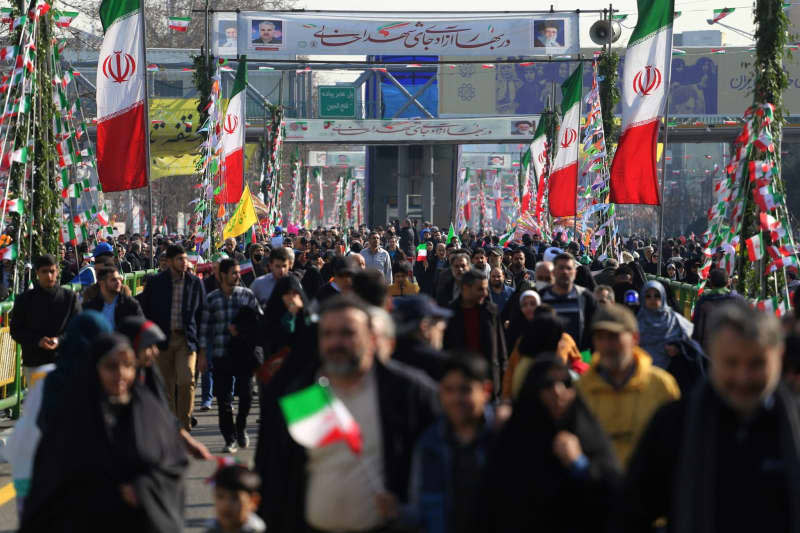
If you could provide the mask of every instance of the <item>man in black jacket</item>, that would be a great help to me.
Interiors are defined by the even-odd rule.
[[[422,373],[394,361],[381,362],[376,356],[376,345],[366,304],[351,296],[336,296],[322,307],[319,325],[319,343],[320,357],[304,367],[296,368],[293,377],[287,377],[284,386],[278,375],[268,389],[265,409],[261,414],[261,427],[256,458],[256,469],[263,478],[260,514],[273,533],[295,533],[337,531],[388,531],[392,520],[396,519],[401,505],[408,502],[409,475],[413,448],[418,437],[433,421],[439,409],[435,385]],[[317,449],[303,449],[290,437],[277,398],[315,384],[320,377],[324,378],[334,396],[340,400],[360,426],[363,446],[360,455],[355,455],[343,441],[335,442]]]
[[[144,316],[139,302],[131,296],[130,289],[124,285],[122,276],[116,268],[105,267],[97,270],[97,295],[90,299],[84,298],[83,308],[97,311],[103,314],[108,319],[114,329],[126,318],[134,316]]]
[[[450,257],[449,264],[449,268],[441,270],[436,282],[435,301],[441,307],[447,307],[458,296],[460,289],[460,281],[464,273],[469,270],[470,258],[468,254],[464,252],[456,252]]]
[[[165,252],[168,268],[150,280],[147,284],[140,300],[145,316],[157,324],[167,336],[168,340],[160,345],[161,353],[158,360],[158,365],[164,379],[168,404],[186,431],[191,430],[191,416],[194,401],[195,371],[199,326],[205,301],[205,292],[202,280],[187,272],[188,262],[186,251],[179,245],[170,245]]]
[[[482,354],[486,359],[492,370],[495,397],[501,393],[501,379],[505,370],[507,355],[505,335],[496,305],[490,300],[488,292],[488,279],[484,273],[474,268],[463,274],[460,283],[461,291],[459,297],[450,304],[449,308],[453,313],[445,331],[443,345],[445,350],[459,349]]]
[[[82,311],[76,293],[58,286],[57,282],[59,275],[56,259],[51,255],[47,254],[36,258],[33,264],[38,283],[31,289],[27,290],[16,298],[10,317],[10,335],[21,346],[23,371],[28,384],[35,367],[55,362],[63,333],[71,319]]]
[[[408,257],[414,257],[414,252],[416,245],[415,233],[411,225],[410,219],[405,219],[402,224],[402,226],[398,233],[400,239],[399,246],[406,255]]]
[[[800,411],[792,394],[780,381],[784,343],[780,323],[773,315],[752,309],[745,301],[727,303],[713,313],[709,326],[710,379],[677,402],[666,405],[656,412],[638,445],[630,465],[619,518],[623,523],[612,530],[626,533],[648,531],[655,518],[667,516],[669,533],[712,531],[800,531],[800,516],[795,509],[800,493]]]

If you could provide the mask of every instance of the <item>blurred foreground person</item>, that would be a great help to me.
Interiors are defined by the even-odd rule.
[[[489,457],[477,511],[479,515],[473,531],[515,533],[538,531],[551,533],[568,532],[604,531],[619,480],[619,468],[611,444],[599,424],[577,393],[567,367],[553,354],[542,354],[531,367],[513,409],[513,413],[498,437],[495,447]]]
[[[174,419],[165,406],[147,388],[136,383],[136,357],[126,338],[117,334],[101,334],[96,337],[88,354],[86,373],[76,377],[70,398],[70,411],[65,410],[45,428],[36,457],[30,492],[26,501],[20,531],[91,531],[99,525],[127,532],[178,532],[183,526],[183,477],[187,464],[187,458],[175,427]]]
[[[771,531],[800,532],[800,515],[797,504],[800,499],[800,410],[790,390],[780,382],[784,343],[779,322],[774,316],[754,310],[744,303],[730,303],[716,310],[709,320],[710,379],[681,401],[667,405],[657,412],[641,440],[631,463],[620,515],[623,524],[616,531],[646,532],[657,517],[667,516],[668,531],[678,533]]]

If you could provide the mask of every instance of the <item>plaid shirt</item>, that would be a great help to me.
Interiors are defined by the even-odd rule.
[[[224,356],[227,343],[230,338],[228,327],[242,307],[249,307],[260,312],[257,300],[253,292],[247,288],[235,286],[230,297],[226,296],[219,288],[208,294],[203,311],[200,327],[199,342],[200,349],[206,349],[206,356],[210,359]]]
[[[172,278],[172,295],[171,320],[171,331],[183,330],[184,326],[182,316],[183,293],[185,274],[183,274],[178,278]]]

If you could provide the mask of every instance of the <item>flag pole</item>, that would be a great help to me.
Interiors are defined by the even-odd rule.
[[[664,229],[663,225],[664,213],[664,201],[665,193],[666,171],[667,148],[668,136],[669,96],[669,90],[667,90],[666,95],[664,118],[663,140],[662,159],[662,175],[660,191],[659,226],[658,252],[659,256],[657,266],[657,275],[661,277],[662,271],[662,264],[664,259],[663,254],[663,247]]]
[[[573,220],[573,238],[576,242],[580,243],[577,232],[578,196],[578,184],[580,177],[580,135],[578,135],[578,139],[576,142],[576,187],[575,212]],[[580,95],[578,111],[578,130],[580,133],[580,122],[583,106],[583,67],[582,54],[579,54],[579,62],[578,67],[580,70]]]
[[[148,87],[148,73],[146,67],[147,63],[146,54],[146,21],[144,17],[144,0],[139,0],[139,15],[142,34],[141,38],[142,58],[142,63],[145,67],[144,113],[145,129],[146,133],[145,140],[145,154],[147,159],[145,167],[148,191],[148,207],[150,227],[150,269],[155,268],[154,231],[153,203],[152,194],[152,187],[150,175],[150,131]]]

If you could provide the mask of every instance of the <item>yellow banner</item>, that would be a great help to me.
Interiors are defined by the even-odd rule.
[[[253,205],[252,197],[250,193],[249,185],[246,185],[236,209],[230,219],[225,226],[223,233],[223,239],[239,236],[245,232],[258,222]]]
[[[150,128],[151,178],[155,180],[164,177],[194,174],[200,155],[202,136],[196,132],[203,126],[199,121],[198,100],[182,98],[155,98],[149,100]],[[256,150],[257,144],[253,143],[245,146],[245,171]]]

